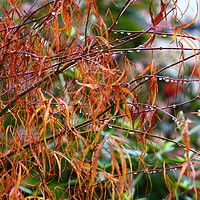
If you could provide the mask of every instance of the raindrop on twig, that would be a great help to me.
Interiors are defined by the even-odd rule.
[[[112,126],[113,125],[108,124],[108,128],[110,128],[111,130]]]

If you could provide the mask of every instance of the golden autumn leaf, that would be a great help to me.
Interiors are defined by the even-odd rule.
[[[61,10],[63,22],[64,22],[66,26],[65,27],[66,31],[67,30],[69,36],[71,33],[73,25],[74,27],[77,26],[79,27],[77,31],[78,31],[81,25],[81,16],[79,7],[74,0],[64,0],[62,6]]]
[[[190,139],[189,132],[190,134],[189,129],[189,124],[192,123],[193,123],[193,121],[189,119],[186,119],[185,123],[184,121],[184,126],[181,132],[182,138],[183,136],[183,141],[186,148],[186,157],[188,161],[189,159],[190,144]]]
[[[174,42],[176,40],[177,36],[177,32],[179,32],[179,29],[186,28],[188,27],[195,22],[198,16],[198,11],[197,13],[192,21],[185,24],[180,25],[176,27],[175,28],[173,32],[173,36]]]
[[[141,73],[137,76],[142,76],[150,69],[151,65],[152,62],[150,62],[147,66],[142,72],[143,73]]]
[[[158,90],[158,86],[157,79],[156,77],[152,77],[150,80],[150,86],[151,102],[152,106],[155,102],[157,97]],[[156,65],[155,60],[152,60],[149,65],[150,65],[150,69],[151,75],[154,75],[156,72]]]
[[[97,89],[99,87],[98,84],[91,84],[81,83],[77,81],[76,81],[78,84],[83,86],[88,87],[91,89]]]

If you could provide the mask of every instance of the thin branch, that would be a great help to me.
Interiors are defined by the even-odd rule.
[[[112,31],[113,27],[117,24],[119,19],[130,5],[136,1],[137,0],[127,0],[127,1],[123,6],[119,13],[118,14],[118,15],[115,20],[111,26],[111,27],[107,30]]]

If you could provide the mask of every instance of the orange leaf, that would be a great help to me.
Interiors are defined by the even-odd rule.
[[[134,101],[135,99],[135,97],[131,91],[126,88],[122,87],[121,89],[126,93],[130,95],[133,99]]]
[[[181,25],[176,27],[175,29],[186,28],[188,27],[195,22],[198,16],[198,11],[197,13],[192,21],[188,23],[184,24]]]
[[[176,40],[177,36],[177,34],[178,30],[182,28],[186,28],[195,22],[198,16],[198,11],[197,13],[192,21],[188,23],[177,26],[174,30],[173,35],[173,39]]]
[[[143,76],[150,68],[152,64],[152,63],[151,61],[140,75],[139,73],[139,76]]]
[[[157,97],[158,89],[157,78],[153,77],[150,79],[150,85],[151,99],[151,103],[154,104]],[[156,67],[155,60],[152,60],[151,65],[150,72],[151,70],[151,75],[154,75],[156,72]]]
[[[25,199],[23,195],[20,190],[16,187],[15,188],[14,186],[10,192],[9,196],[9,200],[24,200]]]
[[[177,31],[178,30],[174,29],[173,36],[174,42],[176,40],[177,36]]]
[[[65,0],[63,1],[62,10],[62,17],[64,24],[65,22],[66,28],[67,30],[69,35],[70,35],[72,26],[72,15],[70,6],[72,2],[72,0]]]
[[[65,22],[66,27],[65,27],[67,31],[69,36],[70,36],[72,29],[73,25],[76,26],[78,25],[79,28],[80,29],[81,24],[81,15],[80,10],[78,6],[75,2],[74,0],[64,0],[62,6],[62,17],[64,24]],[[79,32],[81,31],[79,30]]]
[[[80,83],[77,81],[76,81],[78,84],[83,86],[88,87],[91,89],[97,89],[99,87],[98,84],[92,84]]]
[[[188,166],[189,165],[185,162],[182,166],[182,168],[180,172],[179,171],[179,176],[175,189],[176,192],[178,186],[179,186],[180,181],[186,171],[186,170]]]
[[[190,143],[189,130],[189,124],[192,123],[193,123],[193,121],[189,119],[187,119],[184,123],[184,127],[182,131],[181,132],[183,139],[183,141],[186,147],[186,159],[189,160]]]
[[[153,25],[157,25],[161,20],[162,22],[163,17],[165,16],[165,12],[168,4],[163,3],[163,1],[161,0],[161,10],[157,16],[155,17],[154,22],[155,24]]]
[[[156,25],[161,21],[162,21],[163,17],[165,16],[165,12],[168,5],[168,4],[163,3],[163,1],[161,0],[161,11],[157,14],[155,18],[154,19],[152,8],[152,0],[151,2],[149,10],[150,15],[152,24],[155,26]]]
[[[150,4],[149,11],[150,15],[152,24],[154,25],[154,18],[152,8],[152,0]]]

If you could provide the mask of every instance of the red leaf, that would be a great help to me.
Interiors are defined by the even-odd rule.
[[[157,14],[155,18],[154,19],[152,8],[152,0],[151,2],[149,10],[150,15],[152,24],[155,26],[156,25],[161,21],[162,21],[163,17],[165,16],[165,12],[168,5],[168,4],[163,3],[163,1],[161,0],[161,11]]]

